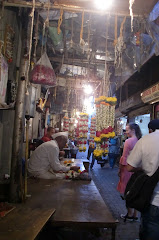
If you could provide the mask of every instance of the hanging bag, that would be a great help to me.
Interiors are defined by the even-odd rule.
[[[141,212],[143,212],[150,204],[153,193],[154,190],[159,180],[159,167],[156,172],[151,176],[146,175],[142,170],[136,172],[132,175],[127,184],[124,195],[124,199],[126,200],[126,207],[129,208],[133,208]]]
[[[36,64],[31,73],[31,79],[30,81],[35,84],[39,84],[43,85],[54,86],[56,85],[56,76],[52,66],[48,57],[46,53],[46,51],[41,57],[37,63]]]

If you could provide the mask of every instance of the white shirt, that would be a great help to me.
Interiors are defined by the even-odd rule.
[[[51,169],[54,171],[61,171],[66,172],[70,170],[70,167],[66,167],[61,164],[59,160],[59,148],[57,143],[55,140],[51,140],[42,144],[34,151],[29,160],[28,165],[28,171],[31,173],[43,173],[48,171]]]
[[[140,139],[136,144],[129,156],[127,160],[127,163],[132,166],[136,168],[141,167],[145,172],[148,176],[152,176],[155,172],[159,166],[159,130],[156,130],[156,131],[145,136]],[[154,191],[151,203],[152,205],[159,206],[159,183],[158,183]]]

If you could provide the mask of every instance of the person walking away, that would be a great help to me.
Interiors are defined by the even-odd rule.
[[[148,176],[152,176],[155,173],[159,166],[159,119],[155,119],[155,120],[150,121],[148,125],[149,131],[150,134],[146,135],[137,142],[135,146],[127,160],[128,165],[127,166],[127,170],[131,172],[137,171],[138,169],[139,168],[143,170]],[[141,222],[139,234],[140,236],[140,240],[159,240],[159,181],[154,190],[150,205],[142,214],[141,212]]]
[[[119,178],[119,182],[117,186],[117,189],[120,193],[122,195],[124,194],[126,186],[132,174],[131,172],[127,171],[127,159],[130,153],[134,147],[137,142],[141,137],[142,136],[141,131],[138,125],[134,123],[128,123],[126,127],[126,133],[128,137],[128,138],[125,142],[122,157],[121,155],[119,166],[119,173],[118,173],[120,180]],[[136,220],[138,219],[137,215],[137,211],[130,208],[127,209],[127,213],[126,215],[122,214],[121,215],[120,217],[126,221],[126,220],[131,221]]]
[[[109,151],[108,155],[109,159],[109,164],[111,168],[113,168],[115,164],[116,160],[119,156],[120,147],[119,144],[119,140],[117,136],[115,137],[110,139],[109,144]]]

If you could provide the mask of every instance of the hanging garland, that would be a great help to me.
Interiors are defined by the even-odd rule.
[[[87,140],[88,126],[88,119],[89,115],[86,113],[80,113],[79,119],[78,123],[79,121],[79,129],[78,134],[79,132],[78,140],[79,138],[78,142],[79,150],[80,152],[84,151],[85,153],[86,149]]]
[[[64,131],[68,132],[69,130],[69,118],[66,116],[64,116],[63,121],[63,131]]]
[[[70,118],[69,121],[69,132],[68,133],[69,139],[72,139],[73,140],[75,136],[75,118]]]
[[[96,109],[96,136],[94,139],[94,140],[96,144],[96,148],[93,153],[94,153],[94,156],[98,159],[108,154],[108,142],[109,138],[114,138],[115,136],[114,128],[115,112],[115,107],[117,100],[117,98],[115,97],[110,97],[100,96],[100,97],[95,99]]]
[[[93,148],[95,147],[95,143],[94,140],[96,132],[96,118],[94,117],[92,117],[91,120],[90,133],[89,146]]]

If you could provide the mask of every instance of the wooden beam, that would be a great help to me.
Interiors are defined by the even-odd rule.
[[[57,5],[45,3],[36,2],[35,4],[35,8],[48,10],[46,9],[54,10],[58,10],[62,8],[62,9],[66,11],[77,12],[81,12],[90,13],[102,15],[108,15],[106,14],[112,15],[125,16],[130,17],[130,16],[129,12],[120,11],[119,13],[116,9],[116,11],[103,11],[92,9],[88,9],[72,5],[72,6],[61,4],[62,5]],[[17,7],[32,8],[33,6],[32,2],[30,2],[23,0],[4,0],[3,2],[3,6],[13,7]],[[138,14],[133,14],[134,16],[138,17]]]
[[[82,65],[90,63],[88,64],[93,65],[103,65],[105,64],[105,60],[102,60],[96,59],[92,62],[88,62],[90,61],[86,59],[78,59],[66,58],[68,59],[64,59],[63,63],[65,64],[81,66]],[[51,57],[49,56],[50,61],[55,62],[57,62],[61,63],[62,61],[62,57]],[[113,61],[109,62],[108,60],[108,64],[112,64],[115,62]]]

